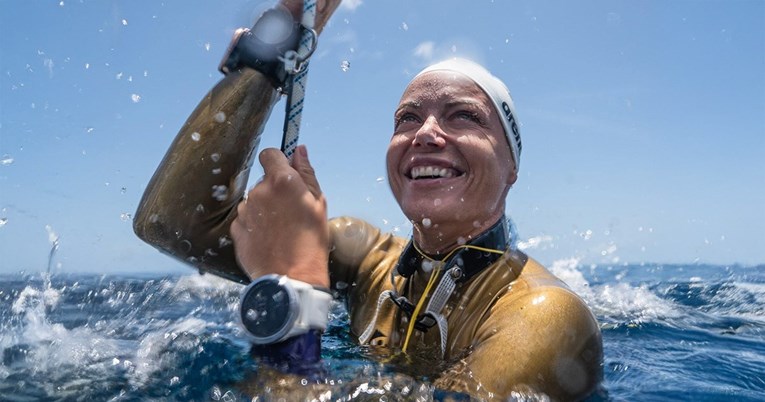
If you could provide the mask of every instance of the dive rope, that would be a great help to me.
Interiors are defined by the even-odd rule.
[[[290,159],[296,148],[298,141],[307,81],[309,58],[315,49],[317,40],[317,34],[314,27],[316,12],[316,0],[305,0],[303,4],[303,10],[301,24],[304,29],[301,36],[298,51],[288,51],[285,55],[283,60],[285,68],[290,75],[283,130],[283,136],[281,148],[286,157]]]

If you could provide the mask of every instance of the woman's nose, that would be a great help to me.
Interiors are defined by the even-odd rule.
[[[429,116],[416,133],[412,145],[415,146],[437,147],[442,148],[445,144],[444,133],[441,129],[437,119],[433,116]]]

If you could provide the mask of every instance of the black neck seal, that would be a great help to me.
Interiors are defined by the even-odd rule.
[[[484,251],[464,246],[471,246],[495,250],[506,251],[509,247],[509,236],[504,215],[498,222],[475,238],[468,242],[463,246],[456,246],[461,249],[454,252],[445,263],[443,270],[447,270],[456,265],[461,269],[461,276],[455,279],[456,284],[465,282],[498,260],[502,254]],[[397,267],[397,273],[406,278],[410,277],[422,264],[423,260],[427,258],[440,261],[444,256],[426,256],[420,253],[415,246],[413,237],[405,248],[399,259]]]

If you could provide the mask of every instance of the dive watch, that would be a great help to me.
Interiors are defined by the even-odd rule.
[[[241,296],[239,317],[241,325],[253,342],[258,345],[264,345],[277,343],[295,336],[304,334],[311,330],[323,331],[327,327],[329,309],[332,296],[329,289],[315,286],[280,275],[270,274],[258,278],[246,287]]]

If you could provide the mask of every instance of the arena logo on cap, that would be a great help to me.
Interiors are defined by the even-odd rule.
[[[510,124],[513,134],[513,136],[517,145],[518,150],[518,154],[520,155],[522,147],[521,139],[517,125],[512,112],[508,103],[504,101],[502,103],[502,108]]]

